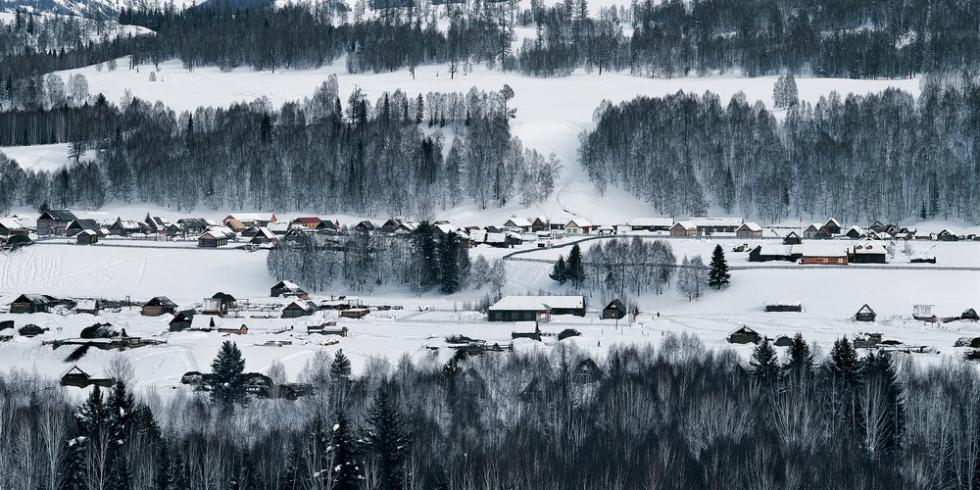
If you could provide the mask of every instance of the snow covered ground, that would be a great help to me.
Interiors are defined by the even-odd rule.
[[[909,345],[929,345],[939,352],[913,355],[923,362],[936,362],[961,352],[951,345],[960,336],[980,336],[980,323],[965,321],[935,325],[911,319],[912,305],[932,303],[938,316],[956,316],[967,308],[980,308],[980,273],[968,271],[920,271],[843,268],[807,270],[770,269],[733,271],[731,288],[721,292],[710,291],[698,302],[689,302],[672,289],[659,296],[651,293],[636,298],[641,313],[634,324],[598,320],[602,298],[592,298],[586,318],[556,317],[544,330],[554,334],[565,328],[577,328],[584,336],[569,341],[599,357],[616,344],[660,344],[667,332],[696,333],[711,349],[732,347],[723,338],[744,324],[771,338],[801,332],[827,352],[836,337],[876,331]],[[34,370],[45,376],[59,376],[74,364],[63,361],[73,348],[52,349],[40,342],[77,336],[80,329],[97,322],[108,322],[132,335],[165,340],[166,344],[123,351],[135,366],[137,379],[143,386],[173,387],[185,371],[206,371],[222,340],[235,340],[244,350],[249,371],[263,371],[275,360],[281,360],[293,381],[317,351],[333,352],[341,348],[352,357],[355,370],[363,369],[371,357],[385,357],[393,362],[403,355],[416,359],[435,357],[444,362],[452,353],[442,338],[456,333],[497,343],[510,343],[511,323],[489,323],[482,314],[464,310],[464,304],[482,297],[483,291],[468,290],[451,296],[421,295],[391,289],[358,295],[368,304],[397,306],[400,310],[374,311],[362,320],[338,319],[333,311],[296,319],[262,318],[218,319],[229,326],[248,325],[250,333],[242,336],[209,332],[166,333],[170,316],[142,317],[137,309],[103,313],[96,317],[84,314],[0,315],[0,320],[14,320],[17,328],[30,322],[52,329],[36,339],[18,337],[0,345],[0,369]],[[266,273],[265,252],[93,247],[51,244],[33,246],[14,254],[0,256],[0,305],[6,305],[20,293],[33,292],[68,296],[144,300],[157,295],[167,295],[183,307],[193,307],[217,291],[225,291],[256,306],[284,303],[267,295],[274,280]],[[548,278],[549,264],[506,262],[509,280],[505,293],[566,292]],[[980,243],[940,244],[935,253],[951,264],[976,263]],[[306,336],[306,327],[331,319],[350,329],[349,337]],[[92,350],[77,363],[85,371],[99,373],[114,353]],[[705,252],[715,243],[708,240],[671,240],[676,251]],[[803,313],[764,313],[766,302],[802,302]],[[853,322],[853,314],[866,302],[879,314],[876,324]],[[525,340],[515,342],[515,349],[546,349],[555,342],[551,339],[542,344]],[[474,252],[494,259],[509,250],[478,248]],[[282,348],[260,345],[271,340],[292,342]],[[733,346],[747,359],[752,346]],[[738,254],[729,254],[732,264],[740,263]],[[327,340],[338,340],[336,345],[322,345]],[[253,315],[269,316],[268,309]]]
[[[0,147],[0,152],[9,158],[16,161],[21,168],[25,170],[42,171],[55,171],[71,163],[68,154],[70,144],[63,143],[61,144],[55,144],[24,146],[12,146]]]

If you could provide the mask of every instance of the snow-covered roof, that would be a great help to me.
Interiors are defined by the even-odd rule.
[[[705,227],[709,226],[716,227],[736,227],[742,224],[743,222],[742,218],[726,217],[692,217],[687,220],[687,222],[691,223],[696,227]]]
[[[885,248],[882,244],[873,242],[864,242],[859,244],[854,245],[853,250],[853,254],[886,254],[887,252]]]
[[[9,230],[25,230],[26,228],[25,226],[15,219],[11,218],[2,218],[0,221],[0,226]]]
[[[245,222],[264,221],[274,221],[274,215],[269,213],[233,213],[227,216],[225,220],[233,219],[243,223]]]
[[[763,230],[761,226],[754,222],[745,222],[740,225],[739,229],[747,229],[754,232],[757,231],[761,231]]]
[[[516,217],[512,217],[506,221],[502,226],[509,227],[518,227],[522,228],[526,227],[530,227],[531,225],[530,221],[525,218]]]
[[[589,227],[593,227],[592,223],[588,220],[584,218],[574,218],[566,224],[566,227],[572,226],[582,228]]]
[[[292,281],[288,280],[282,280],[277,284],[273,287],[283,287],[289,289],[295,290],[297,289],[301,289],[299,285],[296,283]]]
[[[125,220],[118,218],[116,224],[117,224],[124,229],[130,229],[137,230],[142,229],[140,225],[137,221],[131,220]]]
[[[579,309],[584,308],[584,296],[505,296],[500,300],[489,308],[491,311],[547,311],[553,309]]]
[[[484,243],[502,243],[506,242],[506,233],[485,233]]]
[[[698,227],[693,222],[689,221],[679,221],[674,224],[674,227],[680,226],[687,230],[695,229]]]
[[[786,245],[775,243],[767,243],[758,246],[760,255],[766,256],[770,255],[787,256],[793,255],[795,253],[801,253],[801,245]]]
[[[629,221],[629,225],[636,227],[671,227],[674,223],[673,218],[635,218]]]
[[[230,238],[231,234],[227,231],[223,230],[219,228],[211,228],[201,235],[200,238],[210,237],[215,239]]]
[[[829,245],[838,245],[836,244],[823,244],[807,243],[801,246],[802,250],[804,256],[815,257],[813,256],[824,257],[847,257],[847,251]]]

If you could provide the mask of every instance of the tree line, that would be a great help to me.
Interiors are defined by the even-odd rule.
[[[927,83],[918,99],[894,88],[875,94],[821,97],[817,104],[800,103],[790,106],[781,120],[760,102],[751,103],[738,93],[725,106],[715,94],[677,94],[659,98],[640,97],[615,106],[605,102],[598,111],[596,129],[583,135],[578,155],[600,192],[613,183],[646,200],[666,216],[702,215],[711,207],[775,222],[790,217],[834,216],[845,220],[878,219],[893,221],[934,218],[980,221],[980,196],[974,191],[980,183],[980,141],[980,87],[972,84],[957,86]]]
[[[767,340],[757,346],[748,364],[731,350],[707,350],[695,336],[669,334],[659,347],[620,346],[598,359],[564,341],[549,349],[473,357],[458,354],[447,361],[432,353],[395,362],[371,358],[355,376],[345,353],[320,351],[309,360],[296,379],[315,387],[315,394],[295,401],[255,398],[241,390],[244,359],[234,345],[224,345],[212,366],[216,391],[181,391],[174,396],[135,395],[122,381],[106,393],[93,387],[84,402],[76,402],[61,388],[25,374],[6,373],[0,379],[0,484],[10,489],[193,489],[608,488],[612,489],[689,488],[865,488],[873,484],[882,488],[976,488],[980,455],[980,412],[975,401],[980,392],[980,375],[965,361],[923,365],[906,356],[856,350],[846,337],[838,340],[826,355],[798,335],[785,347],[775,347]],[[287,379],[283,367],[274,363],[267,373],[279,383]]]
[[[444,294],[452,294],[469,286],[472,272],[474,286],[482,286],[489,271],[481,268],[472,269],[468,249],[454,230],[437,235],[435,226],[423,221],[406,238],[349,231],[336,236],[323,237],[311,234],[303,235],[271,250],[266,261],[270,274],[279,279],[292,280],[313,291],[323,291],[341,285],[355,292],[369,291],[386,285],[407,286],[419,293],[434,290]]]
[[[362,1],[351,12],[343,2],[247,9],[193,8],[179,11],[172,7],[123,8],[118,21],[152,28],[157,35],[75,42],[67,49],[46,43],[1,55],[0,80],[23,78],[56,70],[89,65],[128,55],[138,64],[154,64],[178,57],[188,69],[199,66],[217,66],[226,69],[242,66],[271,70],[320,66],[345,57],[349,72],[388,71],[428,64],[447,64],[449,77],[477,63],[539,76],[562,76],[580,67],[590,71],[625,70],[643,76],[681,76],[736,72],[752,76],[788,72],[819,76],[859,78],[908,77],[925,73],[964,73],[974,77],[980,64],[980,55],[974,47],[980,39],[980,5],[956,0],[914,0],[845,6],[833,0],[801,3],[789,0],[704,0],[688,5],[681,0],[637,2],[628,9],[605,8],[598,17],[590,15],[587,0],[570,0],[548,7],[533,1],[530,9],[521,10],[518,3],[483,0],[436,3],[421,0],[401,2],[370,2],[377,15],[367,16]],[[514,48],[515,28],[535,28],[535,35]]]
[[[435,210],[470,201],[482,208],[502,206],[514,200],[526,205],[546,199],[551,194],[560,166],[556,159],[525,148],[510,132],[507,102],[513,91],[487,92],[472,90],[465,95],[412,98],[400,91],[382,94],[373,104],[359,88],[342,104],[335,77],[331,77],[308,100],[286,103],[277,111],[264,99],[223,108],[204,107],[178,115],[161,104],[153,104],[128,96],[116,106],[97,96],[94,105],[1,112],[0,141],[31,144],[72,142],[79,163],[51,172],[24,171],[9,165],[8,177],[20,191],[5,197],[4,205],[22,204],[36,207],[45,201],[60,207],[77,206],[96,208],[111,200],[146,202],[179,209],[208,208],[294,210],[428,216]],[[432,124],[443,131],[423,131],[427,112],[441,115]]]

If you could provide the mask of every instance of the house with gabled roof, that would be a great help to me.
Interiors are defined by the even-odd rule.
[[[503,223],[503,228],[513,231],[524,232],[530,232],[532,224],[528,219],[513,216]]]
[[[855,320],[865,322],[874,322],[876,318],[876,314],[872,308],[868,304],[864,304],[855,314]]]
[[[202,234],[198,238],[198,247],[207,248],[217,248],[226,245],[231,237],[230,233],[220,229],[212,228]]]
[[[117,219],[109,228],[110,234],[118,236],[129,236],[136,234],[143,233],[143,228],[140,223],[134,220],[124,220],[120,217],[117,217]]]
[[[69,223],[77,218],[70,210],[48,210],[41,213],[37,220],[37,233],[40,235],[60,235],[64,234],[65,229]]]
[[[737,238],[762,238],[763,234],[763,228],[755,222],[744,222],[736,228],[735,232]]]
[[[86,230],[94,232],[100,237],[104,237],[108,234],[108,230],[106,229],[94,219],[78,219],[74,220],[66,226],[65,233],[68,236],[74,236],[81,232]]]
[[[303,299],[308,299],[308,293],[295,282],[288,280],[281,280],[271,288],[271,297],[295,297]]]
[[[0,236],[24,235],[25,236],[29,234],[30,230],[19,221],[13,218],[2,218],[0,221]]]

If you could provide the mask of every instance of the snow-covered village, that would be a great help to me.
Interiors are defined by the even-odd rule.
[[[432,1],[428,0],[206,0],[200,1],[0,0],[0,490],[813,489],[971,489],[980,487],[980,55],[980,3],[949,0],[878,2],[707,0]]]

